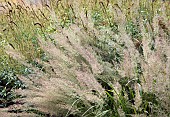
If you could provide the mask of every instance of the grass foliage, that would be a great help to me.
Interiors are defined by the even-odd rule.
[[[25,88],[24,84],[19,79],[16,74],[27,75],[33,71],[28,67],[27,67],[19,60],[9,54],[7,48],[11,48],[23,56],[24,61],[30,65],[37,68],[47,74],[46,69],[43,63],[49,63],[49,58],[47,55],[46,50],[43,50],[40,40],[50,42],[56,46],[59,45],[56,39],[52,38],[52,35],[56,33],[60,33],[64,34],[64,31],[75,25],[81,28],[89,37],[83,46],[87,45],[93,48],[99,62],[103,67],[103,72],[96,74],[93,73],[92,67],[88,60],[78,53],[76,56],[72,55],[75,61],[83,66],[83,62],[87,65],[93,75],[95,75],[98,82],[104,90],[104,94],[100,94],[97,90],[92,90],[91,94],[101,100],[93,103],[82,96],[73,97],[74,101],[65,116],[73,116],[77,117],[81,116],[86,117],[122,117],[120,116],[130,117],[139,115],[156,116],[163,116],[159,114],[162,113],[168,116],[168,111],[166,111],[166,107],[163,107],[158,94],[156,91],[148,91],[145,84],[147,80],[146,74],[147,68],[145,62],[149,61],[148,57],[154,55],[154,52],[159,55],[157,48],[162,45],[157,44],[158,39],[165,41],[167,45],[164,45],[166,51],[168,51],[168,47],[170,40],[170,30],[168,26],[170,19],[170,5],[169,1],[157,0],[116,0],[112,1],[106,0],[85,0],[69,2],[68,0],[51,0],[46,3],[41,2],[41,5],[32,6],[28,5],[23,2],[16,3],[12,2],[3,2],[0,7],[2,10],[0,13],[0,78],[0,107],[5,107],[11,104],[12,101],[18,97],[15,93],[13,89]],[[28,112],[38,113],[38,115],[45,116],[47,115],[42,112],[37,110],[29,110]],[[165,52],[163,56],[166,59],[164,64],[168,64],[169,57],[168,52]],[[151,72],[150,75],[156,78],[155,83],[160,77],[155,72]],[[127,59],[131,62],[129,66],[125,63]],[[168,71],[162,77],[168,76]],[[119,90],[117,90],[116,84],[119,84]],[[132,73],[130,73],[129,67],[131,67]],[[130,57],[124,56],[129,53]],[[43,61],[40,64],[37,60]],[[136,85],[139,89],[134,89]],[[137,101],[141,102],[137,105],[136,105]],[[135,99],[139,96],[139,100]]]

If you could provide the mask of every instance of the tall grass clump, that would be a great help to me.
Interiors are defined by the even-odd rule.
[[[10,49],[22,55],[22,59],[33,68],[37,68],[50,78],[41,80],[39,91],[37,95],[39,94],[38,100],[35,101],[35,105],[40,108],[25,110],[28,112],[44,116],[53,115],[58,108],[62,110],[60,114],[67,117],[71,116],[82,117],[119,117],[123,116],[127,117],[140,116],[169,116],[169,106],[165,105],[169,103],[168,93],[169,89],[169,74],[170,70],[169,61],[170,33],[169,23],[170,19],[169,6],[169,1],[157,0],[116,0],[112,1],[106,0],[72,0],[50,0],[50,1],[33,6],[29,5],[10,2],[5,1],[5,5],[2,4],[3,13],[0,17],[0,55],[0,65],[4,66],[0,68],[1,74],[1,96],[5,102],[5,106],[14,98],[8,98],[11,94],[7,95],[8,91],[19,88],[23,88],[22,83],[18,78],[16,74],[23,74],[21,69],[27,69],[22,65],[23,61],[19,61],[19,58],[14,57],[9,54]],[[47,111],[51,114],[46,114]]]
[[[44,51],[40,48],[38,41],[38,36],[44,36],[43,33],[44,35],[43,25],[45,25],[45,16],[41,16],[42,14],[38,16],[36,14],[34,9],[30,7],[14,3],[15,2],[7,2],[6,0],[5,4],[1,4],[2,12],[0,16],[0,21],[1,19],[0,26],[1,27],[0,34],[0,61],[1,69],[0,67],[1,77],[1,81],[0,79],[1,85],[1,103],[2,107],[8,106],[8,105],[12,104],[12,100],[19,96],[14,93],[14,89],[24,88],[22,81],[18,78],[16,74],[21,75],[27,75],[31,73],[33,71],[27,66],[23,65],[25,60],[25,63],[32,61],[35,61],[36,58],[40,58],[40,59],[44,60],[45,56],[43,55],[45,55]],[[37,12],[37,14],[39,13],[41,12]],[[9,54],[12,53],[11,55]]]
[[[102,109],[101,116],[120,116],[123,114],[124,116],[143,115],[159,116],[163,113],[165,113],[161,116],[166,116],[167,113],[162,106],[163,103],[159,103],[160,99],[159,95],[157,91],[145,90],[152,85],[147,83],[149,79],[146,75],[146,71],[145,63],[146,61],[152,64],[150,60],[148,59],[146,54],[151,54],[154,49],[155,54],[158,48],[156,37],[158,41],[157,35],[165,34],[165,37],[162,35],[166,44],[169,35],[166,30],[170,30],[166,27],[168,23],[158,24],[163,21],[169,22],[169,14],[167,14],[168,9],[167,4],[170,4],[166,1],[147,1],[143,0],[138,2],[130,1],[116,1],[113,3],[109,1],[107,5],[105,2],[99,1],[92,2],[88,4],[91,11],[91,17],[94,24],[94,30],[98,30],[99,33],[94,33],[94,38],[90,41],[90,45],[93,47],[99,58],[99,60],[102,60],[104,67],[106,64],[104,63],[108,62],[113,70],[120,75],[116,80],[114,74],[106,74],[102,73],[99,81],[103,87],[106,91],[106,97],[101,98],[106,102],[102,104]],[[86,116],[97,116],[95,108],[99,106],[94,105],[89,106],[83,104],[82,107],[86,108],[86,111],[81,112],[87,114]],[[110,87],[115,85],[118,80],[122,90],[115,91],[115,87]],[[153,24],[156,17],[163,17],[158,20],[157,24]],[[116,21],[116,32],[111,28]],[[130,66],[126,66],[127,63],[132,66],[132,72],[128,71]],[[149,67],[148,72],[154,76],[157,73],[149,72],[152,68]],[[125,58],[125,54],[129,53],[130,57]],[[109,10],[112,10],[113,16],[109,13]],[[115,67],[115,64],[119,64],[118,68]],[[154,25],[159,25],[159,29]],[[150,35],[147,40],[146,35]],[[164,49],[168,48],[168,43],[166,46]],[[114,9],[109,8],[109,4],[112,8]],[[122,69],[121,65],[125,67]],[[134,88],[137,87],[138,91]],[[164,27],[160,26],[164,24]],[[160,79],[158,76],[156,79]],[[161,82],[166,84],[165,82],[161,81]],[[112,85],[109,85],[110,81]],[[165,94],[167,96],[167,90]],[[126,77],[122,77],[121,74],[124,76]],[[138,106],[135,104],[139,103]],[[95,115],[90,115],[93,113]],[[120,71],[123,70],[124,72]]]

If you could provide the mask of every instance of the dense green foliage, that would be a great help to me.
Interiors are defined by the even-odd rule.
[[[0,98],[1,98],[0,103],[1,107],[5,107],[9,105],[15,103],[11,100],[13,100],[19,97],[20,96],[14,93],[14,89],[25,88],[25,85],[18,79],[13,70],[3,70],[5,71],[1,71],[0,74]]]

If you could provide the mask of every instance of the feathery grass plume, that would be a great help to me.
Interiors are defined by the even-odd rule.
[[[28,86],[25,90],[14,91],[26,97],[17,99],[25,102],[25,104],[15,104],[9,107],[7,115],[26,116],[52,116],[73,116],[100,117],[123,116],[131,117],[132,116],[168,116],[169,104],[169,90],[170,56],[169,49],[170,45],[169,36],[169,1],[164,1],[158,0],[154,1],[150,0],[94,0],[42,0],[36,1],[10,0],[2,3],[0,9],[4,10],[0,16],[0,60],[1,70],[7,69],[9,70],[13,69],[18,78]],[[6,95],[6,89],[0,86],[2,94]],[[1,78],[0,82],[4,82]]]

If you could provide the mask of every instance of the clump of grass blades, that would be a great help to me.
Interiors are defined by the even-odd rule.
[[[40,33],[43,37],[45,35],[44,32],[44,25],[46,25],[45,20],[46,22],[45,15],[46,14],[39,14],[42,12],[41,10],[37,11],[30,7],[26,7],[19,5],[10,3],[7,3],[7,7],[3,6],[6,8],[7,12],[7,13],[2,14],[2,19],[1,17],[2,23],[0,24],[4,25],[1,38],[10,44],[13,48],[18,50],[22,55],[24,55],[27,60],[32,60],[38,57],[42,56],[43,52],[38,43],[38,36]]]

